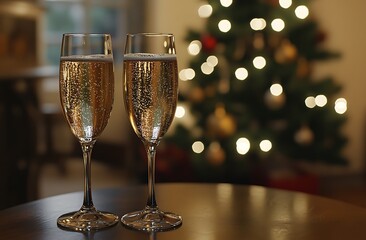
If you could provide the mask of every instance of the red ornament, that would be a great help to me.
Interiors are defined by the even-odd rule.
[[[210,35],[204,35],[201,39],[203,50],[207,52],[213,52],[217,45],[217,39]]]

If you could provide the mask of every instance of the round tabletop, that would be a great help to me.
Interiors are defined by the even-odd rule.
[[[177,213],[183,217],[183,225],[177,229],[165,232],[148,233],[131,230],[126,228],[119,223],[112,227],[101,231],[85,233],[62,230],[56,225],[56,219],[62,214],[80,209],[84,195],[80,192],[59,195],[35,201],[0,211],[0,239],[23,239],[51,240],[61,239],[74,240],[87,239],[120,240],[125,239],[188,240],[248,239],[279,240],[354,239],[362,239],[366,237],[366,209],[338,201],[308,194],[273,189],[257,186],[252,186],[225,184],[216,184],[172,183],[170,184],[158,184],[156,189],[157,199],[160,209]],[[97,209],[113,212],[120,216],[128,212],[142,209],[145,205],[147,197],[147,185],[132,185],[117,189],[102,189],[93,191],[94,203]]]

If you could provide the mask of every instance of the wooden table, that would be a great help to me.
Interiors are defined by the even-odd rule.
[[[366,239],[366,209],[333,200],[306,194],[272,189],[256,186],[245,186],[225,184],[159,184],[157,188],[157,198],[160,208],[178,213],[183,216],[183,225],[175,230],[150,234],[127,229],[120,224],[105,230],[87,234],[62,230],[57,227],[56,220],[59,215],[79,208],[82,201],[82,192],[66,194],[39,200],[0,211],[0,239],[12,239],[63,240],[98,239],[109,240],[158,239],[181,240],[232,240],[241,239],[260,240],[264,239],[281,240],[351,239]],[[130,186],[120,189],[94,190],[94,202],[98,209],[110,211],[121,215],[127,212],[143,208],[146,200],[146,186]]]

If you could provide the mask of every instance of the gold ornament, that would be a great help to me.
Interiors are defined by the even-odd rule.
[[[236,124],[234,118],[230,115],[225,115],[221,120],[219,124],[219,130],[220,128],[219,135],[219,136],[223,137],[227,137],[232,135],[236,130]]]
[[[230,66],[227,60],[224,56],[219,56],[220,67],[219,69],[220,75],[220,79],[217,87],[217,91],[222,94],[225,94],[229,92],[230,88]]]
[[[255,33],[253,40],[253,44],[254,48],[260,50],[264,48],[265,43],[264,38],[262,33],[257,33],[256,35]]]
[[[233,59],[238,60],[242,59],[244,56],[246,52],[246,38],[244,37],[242,37],[237,39],[236,44],[235,50],[233,54]]]
[[[276,50],[275,55],[275,60],[279,63],[281,64],[290,62],[296,59],[297,55],[297,50],[296,48],[289,40],[285,39],[283,39],[278,49]]]
[[[219,166],[220,165],[225,161],[226,155],[220,144],[217,142],[212,142],[209,146],[206,153],[206,158],[208,161],[210,163],[215,166]]]
[[[220,105],[216,107],[215,112],[208,117],[207,124],[208,129],[209,133],[212,137],[218,137],[223,138],[231,136],[236,130],[236,122],[234,118],[234,117],[229,114],[226,113],[225,108],[221,105]]]
[[[189,96],[190,101],[197,103],[202,102],[204,99],[205,98],[205,94],[202,88],[198,87],[195,87],[190,91]]]
[[[269,36],[268,40],[268,44],[271,48],[275,49],[278,48],[279,44],[280,46],[281,40],[282,39],[280,35],[276,34],[273,34]]]
[[[278,96],[274,95],[269,91],[268,90],[265,94],[264,99],[266,104],[270,109],[275,110],[276,110],[280,108],[285,104],[286,98],[284,94],[285,93],[282,93],[279,95]]]
[[[207,97],[211,97],[215,96],[216,92],[216,87],[214,85],[210,85],[206,87],[204,91],[204,92]]]
[[[314,134],[312,130],[307,125],[303,125],[295,134],[294,138],[297,143],[301,145],[308,145],[312,143],[314,139]]]
[[[302,57],[298,59],[297,69],[296,70],[296,74],[299,78],[303,78],[309,75],[311,70],[310,68],[310,64],[309,63],[305,58]]]

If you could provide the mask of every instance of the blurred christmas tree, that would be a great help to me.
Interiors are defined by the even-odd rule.
[[[307,161],[334,164],[346,164],[341,151],[347,141],[340,130],[346,118],[343,114],[348,107],[345,99],[336,97],[342,88],[330,77],[313,80],[312,67],[315,61],[331,59],[339,55],[325,49],[322,43],[327,35],[320,30],[316,21],[309,16],[308,1],[274,0],[208,0],[207,4],[202,5],[198,10],[200,17],[207,18],[205,28],[201,31],[190,30],[187,36],[188,50],[192,57],[189,68],[181,70],[179,77],[183,80],[177,114],[181,114],[170,141],[180,148],[190,152],[190,160],[199,180],[212,181],[247,182],[257,166],[264,164],[273,164],[277,162],[288,162]],[[190,114],[194,123],[189,124]]]

